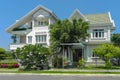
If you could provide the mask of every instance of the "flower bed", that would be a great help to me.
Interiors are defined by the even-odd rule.
[[[19,66],[20,65],[16,62],[18,61],[12,60],[2,60],[4,61],[0,61],[0,68],[18,68]]]

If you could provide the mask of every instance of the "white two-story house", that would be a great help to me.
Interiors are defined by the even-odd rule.
[[[18,20],[6,30],[9,33],[13,35],[12,38],[14,39],[14,43],[10,44],[10,50],[14,50],[18,48],[22,47],[27,44],[41,44],[47,46],[51,45],[50,44],[49,39],[50,41],[49,30],[49,25],[55,23],[58,18],[56,16],[52,11],[40,5],[31,11],[23,17],[22,18]],[[82,14],[79,10],[75,10],[69,18],[70,20],[74,18],[78,19],[80,18],[84,20],[84,21],[88,21],[90,23],[90,27],[88,31],[88,32],[90,35],[91,36],[87,39],[86,40],[86,44],[84,48],[85,49],[78,49],[76,48],[77,53],[73,55],[72,53],[70,57],[72,57],[71,60],[75,61],[81,57],[81,56],[85,58],[87,62],[92,62],[93,60],[92,58],[95,56],[92,51],[93,49],[94,48],[104,43],[110,43],[111,41],[111,36],[112,32],[115,28],[114,22],[111,17],[110,12],[97,14]]]

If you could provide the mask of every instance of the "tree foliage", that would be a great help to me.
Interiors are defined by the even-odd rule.
[[[100,46],[94,49],[93,48],[93,53],[94,53],[98,56],[103,60],[105,61],[106,67],[110,67],[111,63],[110,61],[111,59],[119,56],[120,54],[120,48],[115,46],[112,44],[104,44]],[[109,64],[109,65],[108,66],[108,64]]]
[[[51,25],[50,26],[50,40],[52,53],[53,51],[55,54],[58,49],[59,46],[60,48],[60,43],[77,43],[81,41],[81,40],[83,41],[90,35],[87,33],[88,27],[89,29],[89,25],[88,22],[85,22],[81,19],[77,20],[75,19],[72,21],[70,21],[66,19],[67,20],[59,20],[55,23]]]
[[[111,40],[113,44],[119,47],[120,47],[120,34],[116,33],[118,34],[113,34]],[[114,65],[120,65],[120,55],[119,53],[116,57],[116,59],[115,57],[112,61]]]
[[[6,59],[5,58],[6,54],[4,53],[6,53],[5,49],[1,48],[0,49],[0,60]]]
[[[113,34],[111,40],[116,46],[120,46],[120,34]]]
[[[15,52],[14,53],[17,59],[21,65],[25,67],[25,69],[38,69],[36,68],[42,69],[45,64],[47,64],[49,53],[49,52],[48,48],[44,47],[41,45],[33,45],[29,44],[31,45],[25,45],[25,46],[21,48],[17,48]]]

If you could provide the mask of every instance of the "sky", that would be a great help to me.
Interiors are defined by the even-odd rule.
[[[114,20],[116,28],[114,32],[115,33],[120,33],[120,4],[120,0],[0,0],[0,48],[5,48],[3,49],[9,50],[9,45],[12,41],[11,39],[11,35],[5,31],[11,25],[17,20],[18,20],[29,12],[33,9],[39,5],[41,5],[49,9],[55,13],[55,14],[58,18],[63,20],[64,19],[69,18],[72,13],[73,13],[75,9],[79,9],[79,11],[83,14],[92,14],[103,13],[110,12],[113,20]]]

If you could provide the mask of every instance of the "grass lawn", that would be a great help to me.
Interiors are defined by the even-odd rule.
[[[93,71],[90,71],[90,69],[81,69],[83,70],[79,69],[57,69],[43,70],[34,70],[24,71],[17,69],[19,68],[13,68],[15,69],[11,68],[13,69],[5,68],[0,68],[0,73],[27,73],[40,74],[120,74],[120,71],[118,72],[111,71],[113,72],[109,71],[111,70],[101,69],[104,71],[100,71],[100,68],[99,71],[95,71],[97,70],[99,69],[94,70],[96,69],[94,69]],[[88,70],[88,71],[87,72],[87,70]]]
[[[9,72],[7,73],[14,72],[18,72],[19,69],[17,68],[0,68],[0,73],[4,72],[6,73]]]

